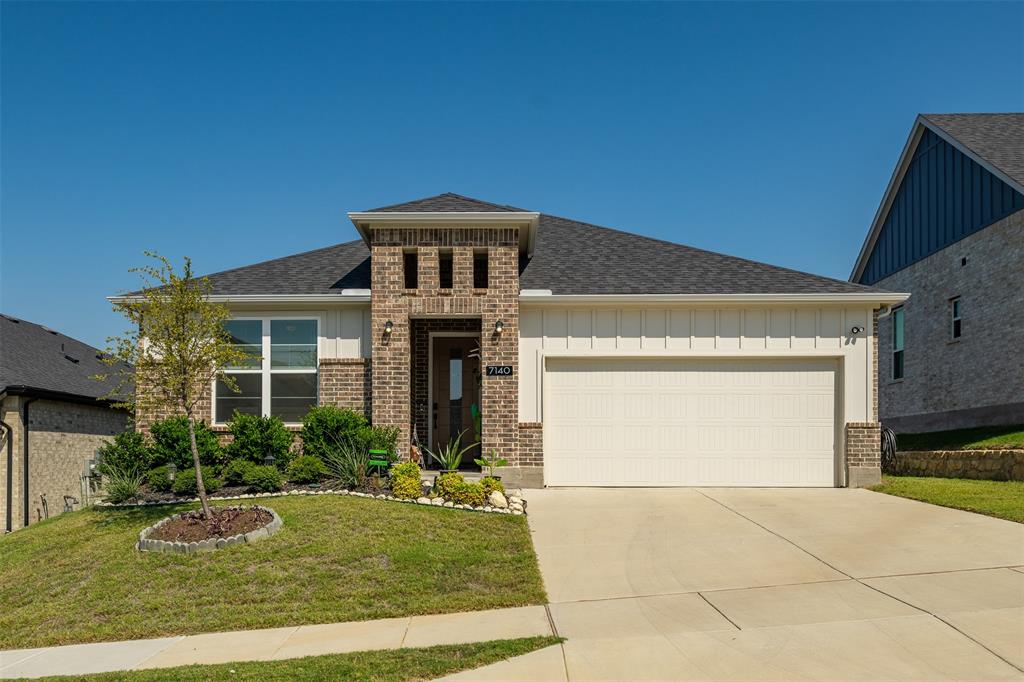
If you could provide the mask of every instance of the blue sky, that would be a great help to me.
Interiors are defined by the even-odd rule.
[[[1004,111],[1024,109],[1024,3],[422,4],[1,3],[0,27],[0,307],[4,312],[43,323],[97,345],[124,326],[103,298],[137,284],[128,272],[149,248],[176,259],[190,254],[200,272],[213,272],[356,238],[344,212],[451,191],[845,279],[917,112]]]

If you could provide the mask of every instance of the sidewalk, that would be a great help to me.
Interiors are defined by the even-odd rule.
[[[0,651],[0,679],[57,675],[76,675],[115,671],[246,661],[267,661],[318,655],[478,642],[553,634],[544,605],[504,609],[256,630],[215,633],[155,639],[73,645],[32,649]]]

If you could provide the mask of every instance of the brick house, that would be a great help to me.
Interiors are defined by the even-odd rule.
[[[554,216],[450,194],[349,214],[362,239],[210,275],[214,299],[230,305],[232,337],[264,358],[254,366],[233,371],[241,393],[211,385],[209,420],[219,430],[236,410],[276,415],[295,427],[312,404],[331,403],[365,412],[375,423],[400,427],[402,454],[412,441],[431,446],[463,433],[486,455],[494,451],[510,463],[501,473],[513,485],[690,485],[829,486],[862,485],[879,479],[874,314],[883,306],[905,300],[903,295],[718,254]]]
[[[1020,337],[1024,327],[1024,114],[925,114],[917,117],[851,275],[851,281],[912,294],[906,302],[887,311],[880,319],[880,413],[882,421],[897,431],[911,433],[980,426],[1024,423],[1024,340]]]
[[[110,392],[110,385],[91,379],[95,374],[109,373],[111,368],[100,361],[97,349],[43,326],[6,315],[0,315],[0,491],[0,511],[4,532],[10,532],[70,508],[79,508],[90,493],[86,469],[99,447],[130,426],[130,415],[101,399]]]

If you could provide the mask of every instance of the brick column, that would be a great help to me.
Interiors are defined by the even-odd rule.
[[[398,447],[400,452],[405,452],[411,439],[410,390],[410,330],[407,300],[403,296],[395,294],[403,289],[403,252],[401,247],[375,245],[372,250],[371,320],[372,358],[371,368],[372,384],[372,413],[375,424],[399,427]],[[385,323],[390,320],[393,324],[392,333],[385,334]],[[419,273],[422,278],[424,266],[421,260]]]
[[[881,479],[881,469],[880,458],[881,454],[880,431],[880,424],[876,422],[851,422],[846,424],[845,431],[845,461],[847,476],[847,487],[865,487],[879,483]]]

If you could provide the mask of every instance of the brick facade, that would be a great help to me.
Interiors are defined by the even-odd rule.
[[[879,288],[912,294],[904,304],[904,378],[892,380],[892,315],[879,320],[880,420],[898,431],[915,432],[1024,422],[1024,364],[1020,358],[1022,343],[1019,331],[1024,328],[1024,211],[1019,211],[877,282]],[[955,340],[951,337],[950,298],[959,297],[962,303],[962,336]]]
[[[320,360],[318,380],[319,386],[318,403],[322,405],[329,404],[359,412],[372,420],[371,397],[372,361],[366,358],[336,358]]]
[[[845,427],[845,459],[847,482],[847,487],[863,487],[879,483],[881,479],[881,459],[880,426],[879,422],[848,422]]]
[[[538,422],[519,423],[519,465],[525,467],[543,467],[543,424]]]
[[[87,461],[94,458],[97,449],[131,426],[128,413],[98,404],[84,404],[9,396],[0,404],[0,419],[11,427],[12,433],[0,432],[0,531],[15,530],[25,525],[24,506],[24,430],[22,425],[21,410],[26,400],[32,400],[29,406],[29,507],[28,524],[35,523],[46,515],[43,504],[44,496],[49,517],[63,512],[65,495],[76,498],[75,510],[84,505],[82,476]],[[7,437],[12,438],[13,465],[11,469],[12,528],[8,529],[6,519],[7,497]]]

